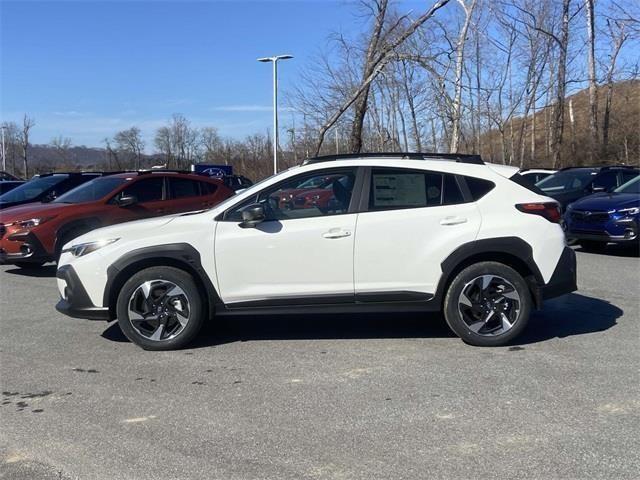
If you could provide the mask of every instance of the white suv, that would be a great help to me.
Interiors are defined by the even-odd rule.
[[[478,156],[435,154],[366,154],[314,158],[259,183],[209,210],[132,222],[95,230],[64,246],[57,273],[61,299],[56,309],[73,317],[110,320],[116,318],[127,337],[144,349],[163,350],[181,348],[192,341],[206,320],[222,315],[302,313],[442,311],[451,329],[467,343],[482,346],[504,345],[523,331],[532,308],[540,307],[544,299],[576,290],[575,252],[566,247],[558,205],[521,179],[516,168],[484,163]]]

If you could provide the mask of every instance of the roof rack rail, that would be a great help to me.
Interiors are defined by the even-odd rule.
[[[413,160],[442,160],[453,161],[463,163],[483,165],[485,164],[480,155],[470,154],[432,153],[414,152],[383,152],[379,153],[363,153],[341,154],[322,156],[310,158],[303,161],[301,165],[307,165],[338,160],[352,159],[381,158],[387,158]]]
[[[621,164],[605,165],[601,164],[599,165],[586,165],[574,166],[564,167],[558,170],[562,171],[570,169],[583,168],[589,169],[590,168],[594,169],[598,168],[602,170],[617,169],[639,169],[638,165],[629,165]]]

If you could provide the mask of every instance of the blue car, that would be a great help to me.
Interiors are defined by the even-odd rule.
[[[608,193],[602,192],[584,197],[568,205],[564,218],[567,238],[578,242],[583,248],[591,250],[603,249],[607,243],[630,244],[638,245],[638,235],[640,228],[640,175]]]

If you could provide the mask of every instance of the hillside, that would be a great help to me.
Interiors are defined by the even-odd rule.
[[[608,147],[597,151],[591,162],[595,164],[640,164],[640,79],[616,83],[613,87],[610,120]],[[565,124],[561,154],[563,167],[589,164],[589,103],[588,90],[584,89],[568,97],[565,107]],[[550,106],[537,111],[535,117],[535,157],[531,159],[531,143],[532,115],[527,119],[524,149],[524,167],[551,166],[552,162],[548,146],[549,140],[547,127],[552,111]],[[485,159],[502,163],[503,142],[499,131],[495,129],[482,136],[482,154]],[[599,136],[602,143],[603,124],[607,87],[601,86],[598,91],[599,108],[598,112]],[[519,166],[520,160],[518,145],[519,134],[522,124],[522,118],[514,118],[513,125],[515,153],[512,164]],[[511,151],[511,124],[506,124],[505,129],[505,142],[507,162]]]

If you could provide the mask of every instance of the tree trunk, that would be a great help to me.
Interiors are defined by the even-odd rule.
[[[588,70],[589,88],[589,102],[590,110],[589,125],[590,141],[589,150],[587,157],[590,165],[598,157],[598,142],[599,138],[598,131],[598,94],[596,74],[595,55],[595,37],[594,0],[585,0],[587,23]]]
[[[560,168],[562,163],[561,152],[563,142],[564,122],[565,97],[566,91],[566,68],[569,37],[570,6],[571,0],[563,0],[561,35],[559,41],[559,56],[557,70],[556,101],[554,106],[554,110],[551,134],[551,144],[552,162],[553,168]]]
[[[464,0],[458,0],[465,13],[465,20],[459,34],[456,49],[455,80],[454,87],[455,91],[454,96],[453,107],[452,130],[449,149],[450,153],[457,153],[459,149],[460,138],[461,120],[462,92],[462,72],[464,61],[464,47],[468,30],[476,4],[476,0],[472,0],[469,6],[465,5]]]

